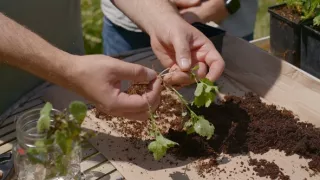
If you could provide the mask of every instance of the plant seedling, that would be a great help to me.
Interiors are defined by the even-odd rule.
[[[301,15],[301,20],[306,20],[312,18],[313,18],[313,25],[316,26],[320,26],[320,0],[278,0],[279,2],[286,3],[288,7],[289,7],[299,14]]]
[[[58,114],[52,116],[51,112],[53,108],[51,103],[47,102],[40,112],[40,117],[37,124],[37,129],[38,133],[44,135],[44,138],[40,139],[35,142],[35,147],[27,148],[27,155],[32,164],[36,164],[38,163],[43,165],[50,172],[46,174],[46,178],[50,178],[58,176],[63,176],[67,175],[68,171],[68,165],[72,159],[72,153],[74,149],[74,145],[79,145],[83,142],[94,135],[91,133],[82,131],[81,125],[84,120],[86,116],[87,111],[87,107],[84,103],[77,101],[73,101],[69,106],[68,111],[66,110]],[[53,154],[54,158],[50,158]]]
[[[201,136],[205,137],[209,140],[213,136],[214,132],[214,126],[207,120],[203,116],[199,116],[190,108],[189,104],[177,90],[171,87],[165,85],[165,87],[174,92],[178,96],[180,100],[187,109],[189,113],[190,118],[184,125],[184,129],[188,134],[195,133],[199,134]],[[190,76],[194,79],[197,84],[197,87],[194,93],[195,97],[192,103],[198,107],[209,107],[214,101],[216,97],[218,90],[217,86],[214,86],[212,82],[206,78],[198,80],[194,72],[200,67],[196,66],[191,70]],[[150,118],[152,126],[151,134],[156,139],[149,144],[148,148],[153,154],[155,160],[160,160],[166,153],[168,149],[175,146],[179,144],[170,140],[165,138],[160,132],[155,122],[154,115],[149,110],[150,114]],[[181,116],[187,116],[188,112],[184,112]],[[159,76],[164,76],[161,72]]]

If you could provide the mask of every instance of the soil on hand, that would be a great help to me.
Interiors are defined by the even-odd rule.
[[[297,24],[300,23],[301,19],[301,13],[297,12],[295,9],[291,8],[290,8],[287,6],[281,6],[279,7],[274,9],[273,11],[280,15],[280,16],[284,17],[289,20]]]
[[[246,154],[250,151],[256,154],[262,154],[267,152],[271,149],[283,151],[288,155],[297,154],[304,158],[311,159],[308,167],[316,172],[320,172],[320,129],[311,124],[300,122],[298,118],[293,115],[293,113],[285,109],[280,109],[273,105],[268,105],[262,102],[260,98],[252,93],[247,93],[244,97],[226,96],[224,100],[207,108],[200,108],[192,107],[196,114],[202,115],[215,126],[215,133],[212,139],[208,140],[196,134],[187,135],[184,131],[181,130],[184,120],[181,114],[184,110],[181,107],[181,103],[175,98],[163,92],[160,106],[156,112],[158,123],[166,137],[180,144],[168,151],[180,159],[190,158],[203,159],[211,159],[206,163],[198,163],[198,169],[199,175],[203,176],[219,166],[216,159],[220,153],[232,155],[244,153]],[[283,179],[288,179],[274,164],[263,161],[255,161],[251,160],[251,165],[256,166],[257,175],[273,177],[276,176]],[[137,126],[131,129],[123,128],[128,126],[122,124],[122,126],[118,126],[116,130],[127,133],[134,137],[139,137],[144,136],[142,132],[136,133]],[[262,174],[259,169],[263,166],[270,168]],[[172,121],[162,120],[166,117],[171,117]],[[145,129],[147,123],[138,123]]]

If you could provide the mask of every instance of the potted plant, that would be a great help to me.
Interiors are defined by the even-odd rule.
[[[301,69],[302,69],[315,76],[320,79],[320,0],[314,0],[312,4],[312,5],[314,9],[313,14],[315,14],[314,18],[303,25],[301,31]]]
[[[63,180],[70,179],[80,179],[81,143],[91,136],[91,133],[82,131],[81,125],[86,116],[87,108],[85,104],[75,101],[70,104],[68,110],[60,111],[54,109],[50,103],[46,103],[42,109],[35,109],[27,112],[20,116],[16,124],[17,136],[17,142],[13,150],[15,170],[18,180],[26,180],[30,179],[34,180],[53,179],[59,179]]]
[[[313,17],[313,12],[314,8],[311,4],[315,1],[313,0],[278,0],[281,4],[270,7],[268,11],[270,14],[270,41],[271,53],[281,58],[298,67],[300,67],[300,59],[301,27],[301,23]]]

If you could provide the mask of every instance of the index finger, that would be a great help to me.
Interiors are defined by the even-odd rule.
[[[205,62],[209,67],[209,71],[205,78],[207,78],[211,81],[215,81],[220,77],[224,70],[225,64],[224,60],[216,49],[211,41],[207,40],[206,40],[204,44],[201,46],[199,48],[195,53],[195,55],[199,62],[200,61]]]

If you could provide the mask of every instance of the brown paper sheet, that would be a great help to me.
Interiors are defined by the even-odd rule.
[[[226,36],[224,41],[223,56],[226,62],[226,68],[225,72],[218,82],[221,88],[221,95],[227,94],[242,95],[248,91],[252,91],[258,94],[268,103],[272,103],[291,110],[303,121],[311,122],[320,128],[320,81],[314,78],[289,64],[271,56],[266,52],[246,42],[234,37]],[[269,179],[252,175],[253,171],[251,166],[248,165],[248,155],[241,155],[234,157],[229,157],[222,155],[223,160],[220,169],[225,169],[226,173],[218,173],[202,178],[198,175],[194,166],[195,161],[191,160],[181,161],[175,160],[170,154],[159,162],[154,161],[152,155],[147,151],[147,147],[143,146],[138,149],[139,144],[134,146],[118,133],[108,126],[107,122],[95,118],[94,114],[90,113],[84,124],[85,128],[97,130],[99,132],[98,136],[91,140],[94,147],[110,160],[113,165],[117,168],[126,179],[149,180],[149,179],[160,180],[187,180],[210,179]],[[262,155],[249,154],[252,158],[272,160],[281,168],[283,168],[283,173],[290,176],[292,180],[313,179],[320,179],[319,175],[311,177],[309,172],[300,166],[308,166],[309,159],[301,159],[296,155],[286,157],[284,153],[274,150]],[[153,67],[159,71],[162,69],[152,52],[148,52],[129,57],[132,62],[140,60],[136,62],[149,67]],[[192,99],[194,87],[190,87],[180,91],[185,95]],[[245,167],[250,169],[244,173],[241,172],[244,168],[239,167],[242,161]],[[176,164],[171,164],[167,162],[168,159],[178,163]],[[129,153],[123,150],[128,148]]]

